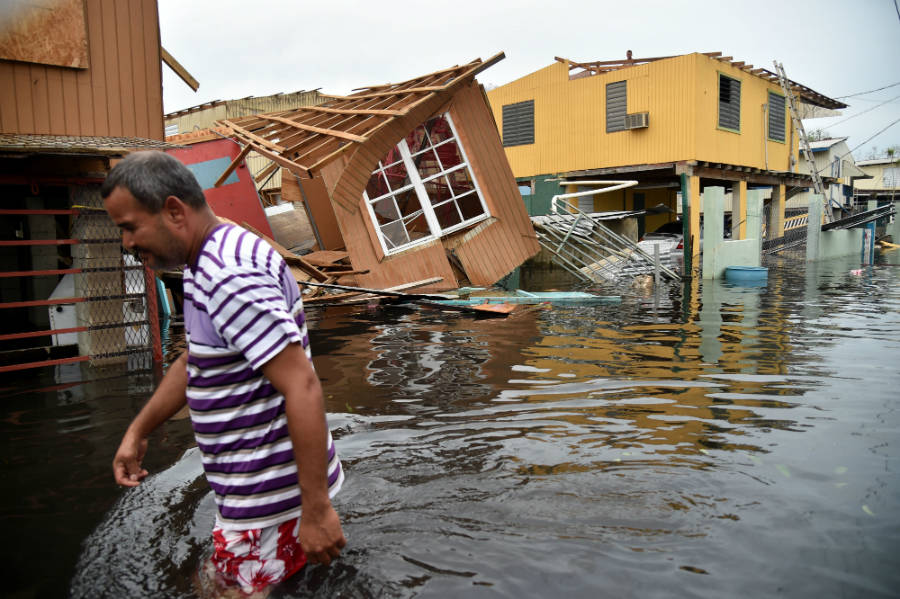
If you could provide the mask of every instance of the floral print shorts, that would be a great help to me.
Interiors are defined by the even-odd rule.
[[[248,595],[288,578],[303,567],[307,560],[298,539],[299,527],[299,518],[295,518],[274,526],[260,529],[230,530],[217,527],[213,529],[214,550],[210,561],[225,584],[239,586],[242,591]]]

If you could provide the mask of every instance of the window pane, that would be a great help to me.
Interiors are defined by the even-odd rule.
[[[465,167],[448,174],[452,191],[454,196],[459,196],[475,189],[474,184],[469,173],[468,168]]]
[[[399,213],[392,197],[387,197],[372,204],[372,207],[377,219],[379,225],[397,220],[401,217]]]
[[[388,193],[388,188],[383,175],[380,171],[377,171],[372,174],[366,187],[366,192],[369,198],[372,199],[379,197]]]
[[[453,200],[450,200],[433,207],[435,215],[442,230],[447,229],[462,222],[462,219],[457,209],[456,204]]]
[[[420,212],[419,214],[408,220],[406,220],[406,227],[410,241],[412,241],[432,236],[431,232],[424,214]]]
[[[398,162],[384,168],[384,173],[391,190],[397,190],[410,184],[409,176],[406,167],[403,162]]]
[[[425,152],[413,157],[416,168],[420,178],[425,179],[441,172],[440,164],[434,151],[435,150],[429,148]]]
[[[405,141],[411,154],[415,154],[428,146],[428,141],[425,127],[423,125],[419,125],[418,127],[408,134]]]
[[[447,180],[446,176],[440,176],[424,183],[425,188],[431,204],[434,206],[452,198],[449,182]]]
[[[401,214],[405,219],[421,211],[422,209],[418,196],[414,188],[411,188],[407,190],[399,193],[395,196],[398,208]]]
[[[432,144],[436,145],[446,140],[453,138],[453,133],[449,123],[443,115],[430,120],[426,125]]]
[[[388,249],[392,249],[409,243],[410,240],[406,230],[401,220],[397,220],[380,226],[380,228]]]
[[[461,198],[457,198],[456,201],[462,214],[464,220],[469,220],[484,214],[484,210],[477,194],[473,192]]]
[[[440,160],[441,165],[445,171],[453,167],[463,163],[462,156],[458,146],[455,141],[449,141],[435,148],[437,154]]]

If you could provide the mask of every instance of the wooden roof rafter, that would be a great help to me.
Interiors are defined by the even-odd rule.
[[[505,57],[502,52],[485,61],[476,60],[467,64],[437,71],[396,84],[369,87],[348,96],[331,96],[323,105],[302,107],[268,114],[239,117],[221,122],[232,128],[234,137],[272,161],[261,173],[267,175],[280,165],[298,172],[310,172],[333,160],[347,150],[363,144],[396,119],[406,115],[422,103],[434,99],[436,94],[449,94],[458,86],[474,78],[480,72]]]

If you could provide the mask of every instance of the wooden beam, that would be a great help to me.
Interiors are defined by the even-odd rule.
[[[401,116],[405,114],[404,112],[399,110],[377,109],[349,109],[332,108],[320,106],[307,106],[298,108],[301,110],[313,111],[337,114],[356,115],[394,116]]]
[[[432,92],[445,90],[445,86],[425,86],[421,87],[415,87],[403,89],[396,89],[392,91],[376,92],[350,96],[346,99],[357,99],[368,98],[406,94]]]
[[[251,140],[268,149],[279,153],[284,152],[285,148],[262,137],[258,136],[251,132],[239,126],[228,120],[219,121],[229,127],[231,127],[234,132],[240,134],[248,140]]]
[[[195,93],[199,87],[199,82],[173,57],[164,47],[160,46],[160,53],[162,61],[174,71]]]
[[[220,176],[214,184],[214,187],[220,187],[228,177],[243,160],[252,148],[250,144],[246,144],[241,151]]]
[[[252,150],[271,160],[275,163],[296,172],[297,168],[305,171],[307,177],[312,177],[308,167],[294,162],[284,157],[277,153],[260,146],[251,140],[243,138],[243,142],[253,145]],[[240,136],[240,134],[236,132],[236,135]]]
[[[342,131],[331,129],[327,129],[303,124],[296,121],[281,117],[265,115],[260,115],[260,118],[285,124],[296,128],[314,133],[336,137],[359,143],[367,142],[367,138]]]

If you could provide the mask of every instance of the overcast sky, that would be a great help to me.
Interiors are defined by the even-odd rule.
[[[505,84],[554,62],[555,55],[579,61],[622,59],[630,48],[635,58],[715,51],[772,71],[774,58],[783,63],[788,77],[832,98],[886,88],[843,100],[851,106],[839,117],[804,121],[807,131],[822,128],[835,137],[845,135],[858,160],[876,148],[900,145],[900,88],[900,14],[894,0],[823,0],[691,1],[635,0],[615,3],[598,0],[458,0],[441,2],[396,0],[381,2],[350,0],[159,0],[161,43],[201,84],[195,93],[165,66],[163,70],[164,110],[170,112],[212,101],[320,88],[325,93],[346,94],[354,88],[397,82],[503,51],[507,58],[480,74],[478,80],[489,87]]]

